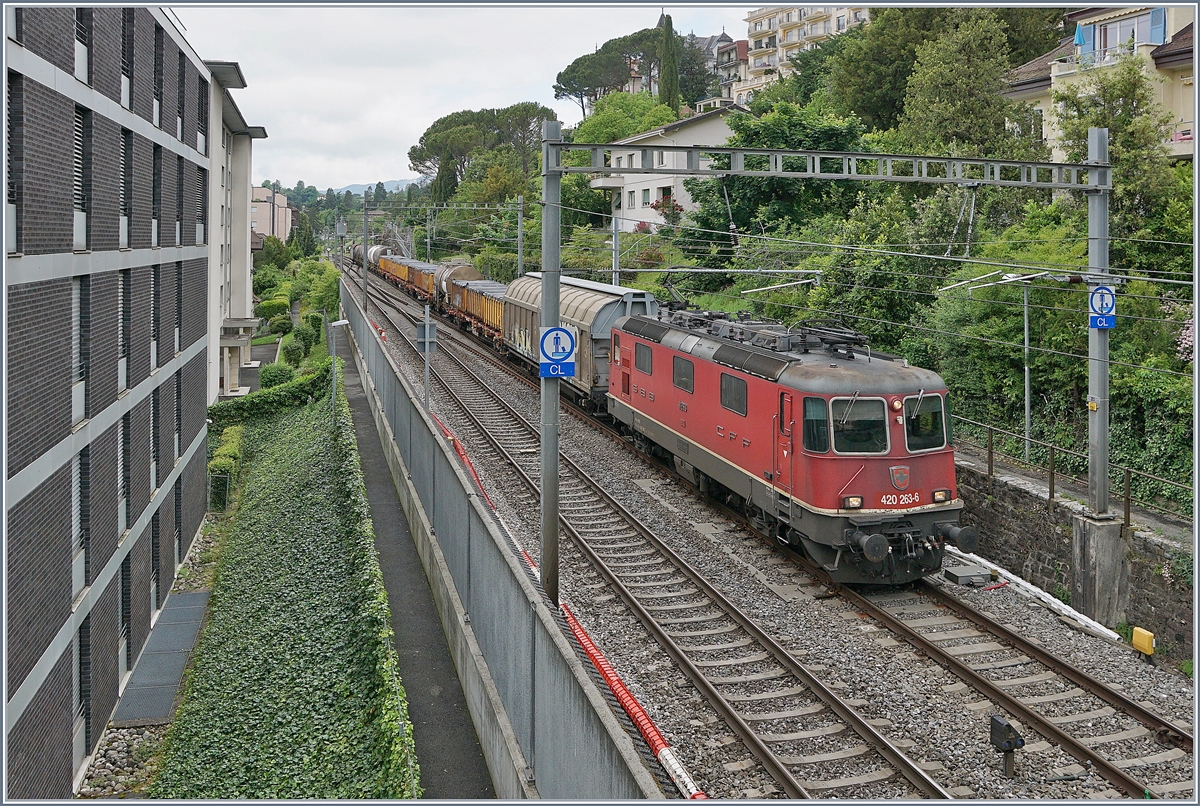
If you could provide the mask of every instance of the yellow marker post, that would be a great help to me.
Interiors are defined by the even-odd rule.
[[[1140,627],[1133,628],[1132,643],[1133,647],[1148,660],[1154,653],[1156,644],[1156,640],[1154,634]]]

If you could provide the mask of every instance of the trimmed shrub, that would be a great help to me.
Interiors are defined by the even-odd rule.
[[[295,338],[293,338],[282,345],[281,352],[281,356],[286,362],[294,367],[298,367],[305,354],[304,344]]]
[[[330,392],[330,361],[326,359],[318,364],[313,370],[296,376],[293,380],[240,397],[221,401],[208,407],[207,416],[212,422],[210,428],[215,431],[256,418],[270,416],[308,403],[310,399],[324,398],[327,402]]]
[[[260,389],[267,389],[291,382],[295,376],[295,369],[286,363],[272,363],[261,366],[259,380]]]
[[[303,348],[303,353],[306,357],[318,340],[317,333],[306,320],[294,328],[292,335],[294,341],[300,342]]]
[[[289,312],[290,305],[286,299],[277,297],[278,298],[267,299],[261,302],[254,307],[254,314],[260,318],[271,319],[278,315]]]
[[[271,318],[270,323],[270,329],[271,333],[285,334],[290,333],[293,328],[293,323],[289,314],[284,313]]]
[[[315,334],[319,334],[322,332],[324,325],[324,321],[322,315],[316,312],[308,312],[303,318],[313,330]]]

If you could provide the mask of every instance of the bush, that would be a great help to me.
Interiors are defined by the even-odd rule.
[[[311,308],[318,309],[324,309],[329,313],[331,320],[336,319],[339,306],[339,293],[338,282],[340,274],[336,268],[328,265],[318,279],[313,281],[309,294],[308,301]]]
[[[270,323],[270,331],[273,333],[285,334],[290,333],[293,328],[293,323],[289,314],[280,314],[271,318]]]
[[[208,464],[208,473],[211,475],[222,475],[235,476],[237,469],[237,464],[231,457],[225,456],[215,456]]]
[[[326,359],[318,364],[313,371],[298,375],[293,380],[240,397],[221,401],[208,407],[207,416],[214,431],[255,418],[271,416],[283,411],[304,405],[312,398],[323,398],[327,400],[330,392],[330,361]]]
[[[264,300],[254,307],[254,314],[260,318],[271,319],[281,314],[287,313],[291,306],[285,298],[275,298]]]
[[[253,277],[252,285],[254,294],[260,297],[264,297],[266,292],[275,287],[282,282],[283,278],[282,274],[275,268],[273,264],[265,264],[262,268],[255,271]]]
[[[295,327],[292,334],[293,340],[300,342],[303,348],[303,356],[307,356],[318,340],[317,333],[307,321],[305,321]]]
[[[260,389],[267,389],[291,382],[295,376],[295,371],[292,366],[284,363],[270,363],[262,366],[260,370]]]
[[[303,343],[294,338],[283,344],[281,350],[281,356],[286,362],[294,367],[298,367],[305,355],[305,351]]]
[[[304,319],[317,335],[322,332],[324,325],[324,320],[321,314],[316,312],[311,312],[304,315]]]

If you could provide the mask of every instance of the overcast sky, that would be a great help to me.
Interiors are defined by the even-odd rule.
[[[663,7],[677,31],[705,36],[725,30],[735,39],[745,38],[745,15],[756,6],[532,6],[446,6],[434,7],[178,7],[173,10],[187,30],[185,36],[203,59],[239,62],[248,88],[230,92],[249,124],[266,126],[268,139],[254,143],[253,174],[255,185],[268,178],[292,187],[298,179],[323,190],[358,183],[417,178],[408,167],[407,151],[435,119],[462,109],[496,108],[533,100],[554,109],[565,126],[579,122],[580,107],[569,100],[555,101],[552,89],[557,73],[573,60],[612,38],[654,26]]]

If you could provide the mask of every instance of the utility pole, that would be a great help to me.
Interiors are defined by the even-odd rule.
[[[1109,330],[1103,328],[1089,327],[1089,383],[1088,406],[1089,442],[1089,506],[1096,516],[1108,515],[1109,501]],[[1105,283],[1104,278],[1109,272],[1109,190],[1088,190],[1088,225],[1089,291]],[[1109,159],[1109,132],[1107,128],[1088,128],[1088,164],[1107,164]],[[1094,182],[1090,176],[1088,183],[1103,186],[1109,183],[1110,168],[1094,168],[1099,175]]]
[[[364,190],[363,251],[362,249],[363,261],[363,281],[364,315],[369,323],[368,273],[368,260],[367,253],[369,246],[369,239],[368,198],[369,190]]]
[[[1029,355],[1029,303],[1030,283],[1026,281],[1023,285],[1024,350],[1024,434],[1025,438],[1024,453],[1025,463],[1030,463],[1031,431],[1031,405],[1030,401],[1031,393]]]
[[[431,262],[431,210],[427,209],[426,214],[426,263]]]
[[[541,577],[543,588],[555,609],[559,603],[559,378],[541,378]],[[562,176],[557,169],[561,151],[549,147],[549,142],[561,140],[561,124],[557,121],[542,121],[543,154],[542,187],[541,274],[541,327],[557,327],[560,323],[559,295],[560,287],[561,190]]]
[[[615,287],[620,285],[619,250],[619,221],[614,209],[612,216],[612,241],[613,245],[612,268],[612,283]],[[618,189],[617,193],[622,192]]]
[[[523,195],[519,195],[517,201],[517,271],[517,277],[524,276],[523,234],[523,212],[524,208],[523,201]]]

